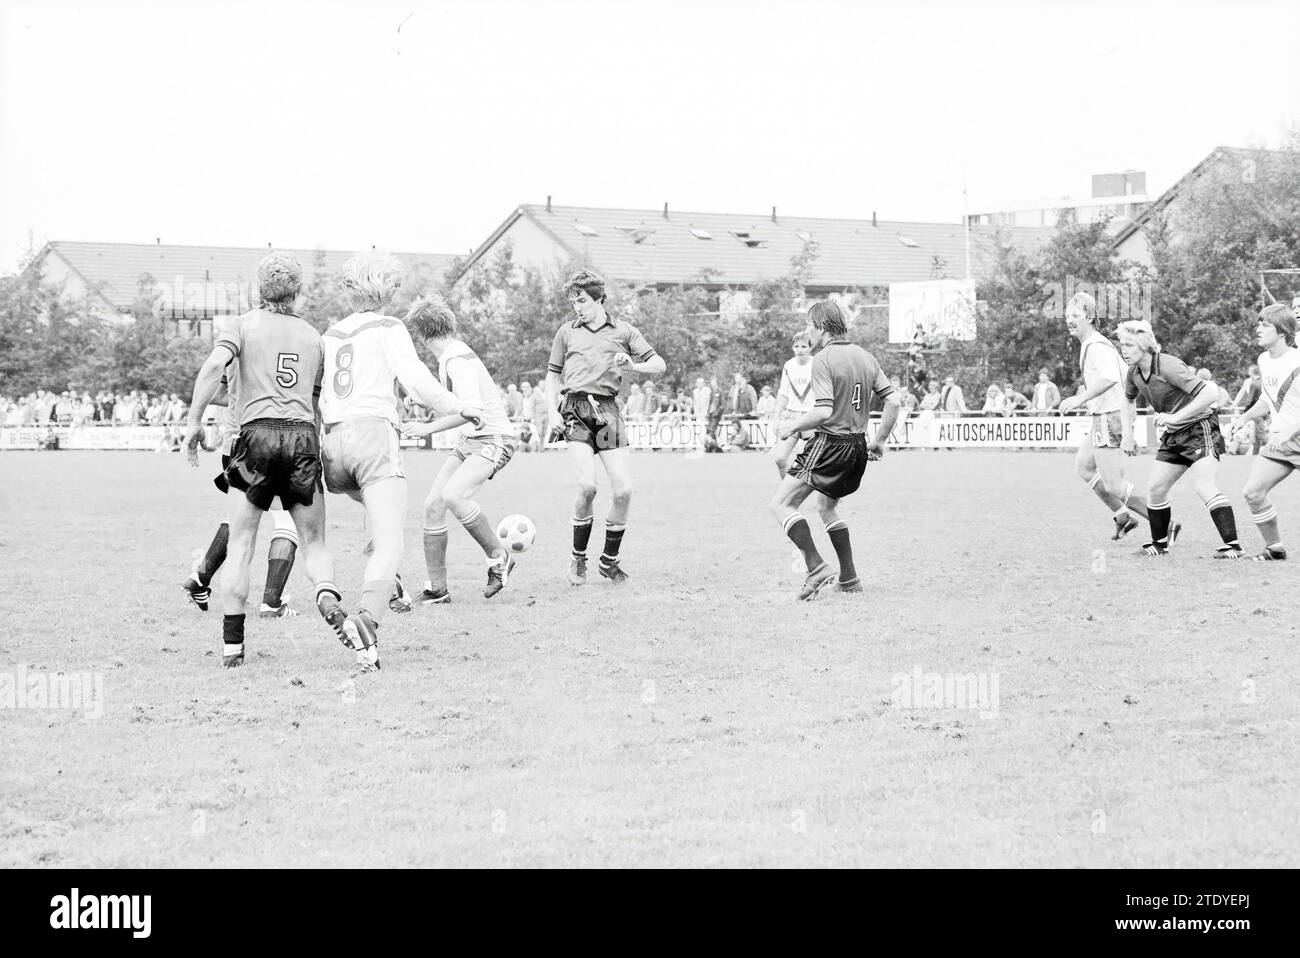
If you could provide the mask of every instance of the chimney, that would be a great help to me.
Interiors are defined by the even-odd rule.
[[[546,211],[548,214],[552,212],[552,196],[547,194],[546,207]]]
[[[161,245],[161,242],[160,237],[156,237],[156,245]]]
[[[873,209],[872,218],[872,226],[875,227],[877,226],[877,213]]]
[[[669,218],[668,203],[665,201],[663,209],[663,218],[667,219]]]
[[[272,243],[268,241],[268,249],[272,249]]]
[[[777,221],[776,208],[774,205],[772,208],[771,219],[774,224]]]

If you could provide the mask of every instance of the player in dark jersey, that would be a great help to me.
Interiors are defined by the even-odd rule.
[[[1190,472],[1195,489],[1206,506],[1224,544],[1216,551],[1217,558],[1239,558],[1243,553],[1238,540],[1233,509],[1216,484],[1219,460],[1226,450],[1216,413],[1212,409],[1217,399],[1217,390],[1210,388],[1180,359],[1162,353],[1148,321],[1135,320],[1120,323],[1117,330],[1122,358],[1129,367],[1124,381],[1125,413],[1129,425],[1135,420],[1137,396],[1143,396],[1156,414],[1154,423],[1161,440],[1150,476],[1147,507],[1152,539],[1143,546],[1143,553],[1154,556],[1164,555],[1177,537],[1180,527],[1173,523],[1169,494],[1183,474]],[[1123,451],[1131,456],[1137,450],[1130,426],[1126,428]]]
[[[585,269],[571,277],[565,288],[577,317],[557,330],[550,355],[546,385],[553,436],[564,438],[578,476],[578,493],[572,520],[573,547],[568,580],[574,586],[587,582],[587,548],[593,525],[596,484],[595,461],[599,458],[608,476],[613,500],[605,525],[605,543],[598,567],[601,576],[619,585],[629,578],[620,565],[619,553],[626,528],[632,492],[628,441],[622,415],[615,399],[626,371],[657,375],[665,371],[665,363],[635,326],[607,314],[605,307],[606,293],[604,280]]]
[[[878,363],[868,351],[846,341],[847,323],[838,305],[830,301],[814,303],[808,313],[808,330],[814,350],[819,350],[813,360],[811,383],[814,402],[811,411],[781,425],[778,434],[783,440],[802,431],[815,430],[786,475],[770,507],[788,537],[802,553],[808,574],[797,598],[812,601],[838,575],[818,553],[806,520],[797,509],[811,495],[817,493],[817,508],[839,560],[838,590],[855,594],[864,591],[854,565],[848,526],[837,514],[839,500],[857,491],[867,462],[883,456],[885,439],[891,433],[899,413],[899,399]],[[873,397],[884,403],[873,441],[868,441],[866,434]]]
[[[239,388],[237,393],[239,433],[224,474],[231,488],[245,493],[232,497],[228,554],[228,575],[224,577],[221,599],[223,614],[223,667],[236,667],[244,663],[244,626],[250,567],[260,518],[276,497],[292,516],[304,554],[304,567],[314,586],[317,608],[344,644],[358,651],[372,650],[375,638],[363,621],[350,618],[340,606],[341,594],[334,584],[334,561],[324,541],[325,518],[318,429],[323,350],[321,335],[292,311],[301,286],[301,268],[293,256],[273,252],[258,264],[258,282],[262,304],[222,333],[196,379],[186,437],[187,456],[191,465],[198,467],[198,445],[203,433],[202,414],[219,387],[226,365],[237,362]]]

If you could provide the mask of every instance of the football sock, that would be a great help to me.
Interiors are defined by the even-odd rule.
[[[470,511],[464,516],[457,517],[467,531],[483,550],[486,556],[491,557],[503,551],[503,547],[491,524],[477,503],[473,503]]]
[[[1226,545],[1233,546],[1239,546],[1233,510],[1226,496],[1220,494],[1206,503],[1210,515],[1221,538]]]
[[[594,515],[585,517],[573,517],[571,521],[573,528],[573,552],[575,556],[585,557],[593,526]]]
[[[364,582],[358,612],[367,614],[376,626],[388,608],[388,600],[393,591],[393,582],[386,580],[372,580]]]
[[[818,568],[824,562],[813,541],[807,521],[799,513],[794,513],[781,524],[786,534],[803,555],[805,565],[809,572]]]
[[[297,548],[297,536],[277,529],[270,542],[268,550],[268,567],[265,587],[262,602],[272,608],[279,608],[282,603],[283,590],[293,566]]]
[[[315,597],[315,603],[322,617],[327,617],[334,611],[340,608],[341,594],[335,585],[331,582],[321,582],[316,584]]]
[[[849,582],[857,578],[852,552],[849,530],[846,522],[839,520],[829,524],[825,527],[837,555],[840,569],[839,576],[839,582]]]
[[[615,524],[607,522],[605,526],[605,542],[601,559],[610,561],[617,560],[626,528],[626,523],[620,524]]]
[[[1153,544],[1167,548],[1172,512],[1169,502],[1163,503],[1152,503],[1148,505],[1148,515]]]
[[[205,587],[209,585],[212,577],[221,566],[226,556],[229,537],[229,523],[223,521],[220,525],[197,568],[195,573],[199,583]]]
[[[431,588],[445,590],[447,586],[446,579],[446,559],[448,539],[448,532],[446,524],[435,527],[424,527],[423,532],[423,542],[427,573]]]
[[[1279,532],[1276,508],[1269,504],[1259,513],[1253,513],[1251,518],[1257,526],[1267,548],[1280,549],[1284,547]]]
[[[242,646],[244,638],[245,613],[236,615],[226,614],[223,618],[223,643],[227,646]]]

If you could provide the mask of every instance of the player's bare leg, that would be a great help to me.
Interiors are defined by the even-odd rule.
[[[799,435],[793,435],[784,440],[778,439],[772,449],[772,454],[778,473],[779,480],[786,476],[795,449],[799,441]]]
[[[821,493],[817,493],[814,499],[825,529],[836,552],[839,565],[839,573],[837,585],[838,591],[848,593],[860,593],[864,591],[854,563],[848,525],[839,515],[837,509],[839,500],[831,498]]]
[[[461,464],[460,459],[449,455],[438,473],[424,503],[423,542],[427,576],[424,589],[419,597],[423,604],[442,604],[451,601],[447,586],[446,561],[448,537],[447,516],[447,503],[443,495],[444,488]]]
[[[350,648],[361,649],[368,647],[373,636],[364,633],[347,615],[341,606],[341,593],[334,581],[334,560],[325,543],[325,516],[324,493],[317,491],[310,505],[294,504],[289,511],[296,527],[303,556],[303,567],[314,588],[314,599],[319,612],[342,642]]]
[[[220,601],[223,614],[223,645],[222,666],[228,668],[244,665],[244,636],[245,610],[249,589],[250,568],[255,548],[258,529],[263,512],[242,495],[236,495],[232,500],[226,562],[226,573],[223,577]]]
[[[1254,462],[1244,490],[1244,496],[1251,511],[1251,517],[1259,530],[1264,542],[1264,551],[1252,558],[1261,561],[1286,560],[1287,554],[1279,529],[1276,509],[1269,500],[1269,492],[1294,471],[1294,467],[1287,463],[1258,456]]]
[[[1234,512],[1228,498],[1222,494],[1217,483],[1219,461],[1211,455],[1196,461],[1188,471],[1194,487],[1205,505],[1224,544],[1216,552],[1216,558],[1239,558],[1244,554],[1237,535]]]
[[[597,493],[594,450],[585,443],[570,442],[568,446],[570,459],[577,475],[577,496],[571,521],[573,530],[572,557],[569,572],[569,580],[572,585],[581,585],[587,582],[587,550],[594,519],[594,500]]]
[[[1112,511],[1116,528],[1113,538],[1117,540],[1122,538],[1140,524],[1133,518],[1134,513],[1143,520],[1148,520],[1146,498],[1125,478],[1124,455],[1117,447],[1095,448],[1094,457],[1097,474],[1100,478],[1099,485],[1105,488],[1111,498],[1117,505],[1107,502]]]
[[[807,577],[798,597],[801,601],[814,599],[820,591],[836,578],[836,573],[821,556],[813,541],[807,521],[798,511],[800,505],[815,491],[813,487],[796,478],[787,475],[783,480],[771,504],[771,510],[785,533],[801,552],[808,572]]]
[[[483,551],[488,563],[488,580],[483,597],[492,598],[504,588],[515,565],[497,535],[494,526],[474,497],[495,472],[495,464],[481,457],[471,456],[449,475],[441,491],[446,507],[458,520]]]
[[[599,573],[616,584],[625,583],[629,577],[621,568],[619,554],[630,511],[630,505],[634,489],[631,474],[630,450],[624,447],[600,451],[599,457],[609,479],[611,488],[611,506],[605,524],[605,543],[599,562]]]
[[[1176,539],[1181,529],[1180,525],[1172,522],[1172,512],[1169,498],[1172,488],[1188,467],[1156,460],[1152,467],[1148,488],[1147,503],[1148,519],[1152,538],[1141,550],[1148,555],[1165,555]]]
[[[1076,472],[1083,481],[1112,513],[1116,524],[1116,531],[1112,539],[1122,538],[1136,526],[1121,498],[1115,494],[1115,490],[1122,490],[1120,486],[1106,482],[1100,463],[1104,450],[1095,449],[1090,433],[1084,437],[1076,456]]]

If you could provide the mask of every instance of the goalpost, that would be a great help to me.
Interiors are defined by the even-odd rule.
[[[1290,305],[1300,313],[1300,268],[1283,268],[1260,270],[1261,300],[1261,308],[1276,303]]]

